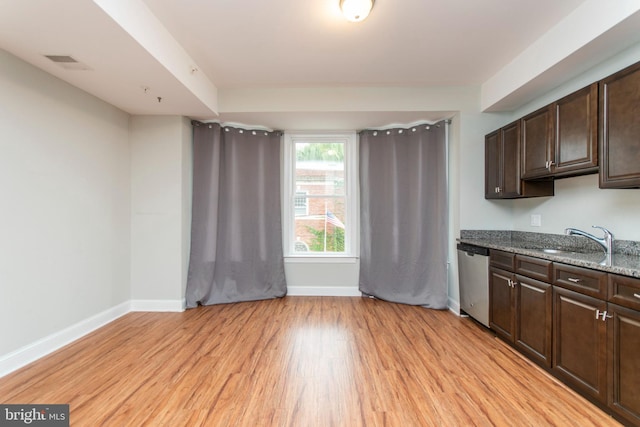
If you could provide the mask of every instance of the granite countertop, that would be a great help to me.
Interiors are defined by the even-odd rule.
[[[640,254],[636,253],[636,242],[623,241],[619,244],[621,251],[616,251],[608,258],[602,249],[591,241],[583,237],[521,232],[499,231],[482,231],[462,230],[458,242],[519,254],[527,255],[548,260],[622,275],[640,278]],[[562,253],[548,253],[542,250],[546,248],[561,249]]]

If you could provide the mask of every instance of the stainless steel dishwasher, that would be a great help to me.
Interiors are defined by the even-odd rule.
[[[465,313],[489,328],[489,288],[488,284],[489,278],[488,272],[489,264],[489,249],[463,243],[457,245],[460,300],[460,306],[461,312]]]

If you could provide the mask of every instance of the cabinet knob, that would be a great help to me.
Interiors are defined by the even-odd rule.
[[[632,295],[636,298],[640,299],[640,294],[636,293],[635,293]]]
[[[573,283],[579,283],[581,280],[582,279],[574,278],[569,277],[568,279],[567,277],[567,280]]]

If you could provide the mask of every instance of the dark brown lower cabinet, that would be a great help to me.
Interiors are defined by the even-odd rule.
[[[547,368],[551,368],[552,324],[552,305],[553,301],[552,288],[550,284],[516,274],[516,314],[515,345],[518,350],[527,355],[530,359]]]
[[[547,368],[551,368],[551,355],[552,305],[552,285],[543,282],[492,267],[490,271],[490,327],[504,340],[512,344],[520,351],[525,354],[533,361]]]
[[[490,301],[490,327],[496,334],[534,362],[548,370],[562,382],[589,399],[627,425],[640,427],[640,279],[558,263],[523,255],[492,250],[490,254],[489,285]]]
[[[628,420],[635,425],[640,425],[640,312],[609,303],[608,314],[613,316],[607,320],[609,341],[609,388],[608,405],[610,409],[620,416]]]
[[[553,361],[552,370],[556,376],[576,390],[602,404],[607,404],[607,322],[602,320],[602,313],[606,314],[607,302],[572,291],[557,287],[553,288],[554,301],[553,326]]]
[[[490,307],[489,322],[491,329],[495,331],[498,336],[511,343],[514,343],[515,321],[515,313],[516,291],[514,283],[514,273],[492,267],[489,270],[489,279]]]

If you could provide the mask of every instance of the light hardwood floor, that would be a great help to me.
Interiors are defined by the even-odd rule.
[[[611,426],[620,424],[514,352],[478,324],[450,313],[362,298],[332,297],[288,297],[274,300],[202,307],[181,313],[131,313],[51,355],[0,379],[0,403],[70,403],[71,426],[409,426]]]

